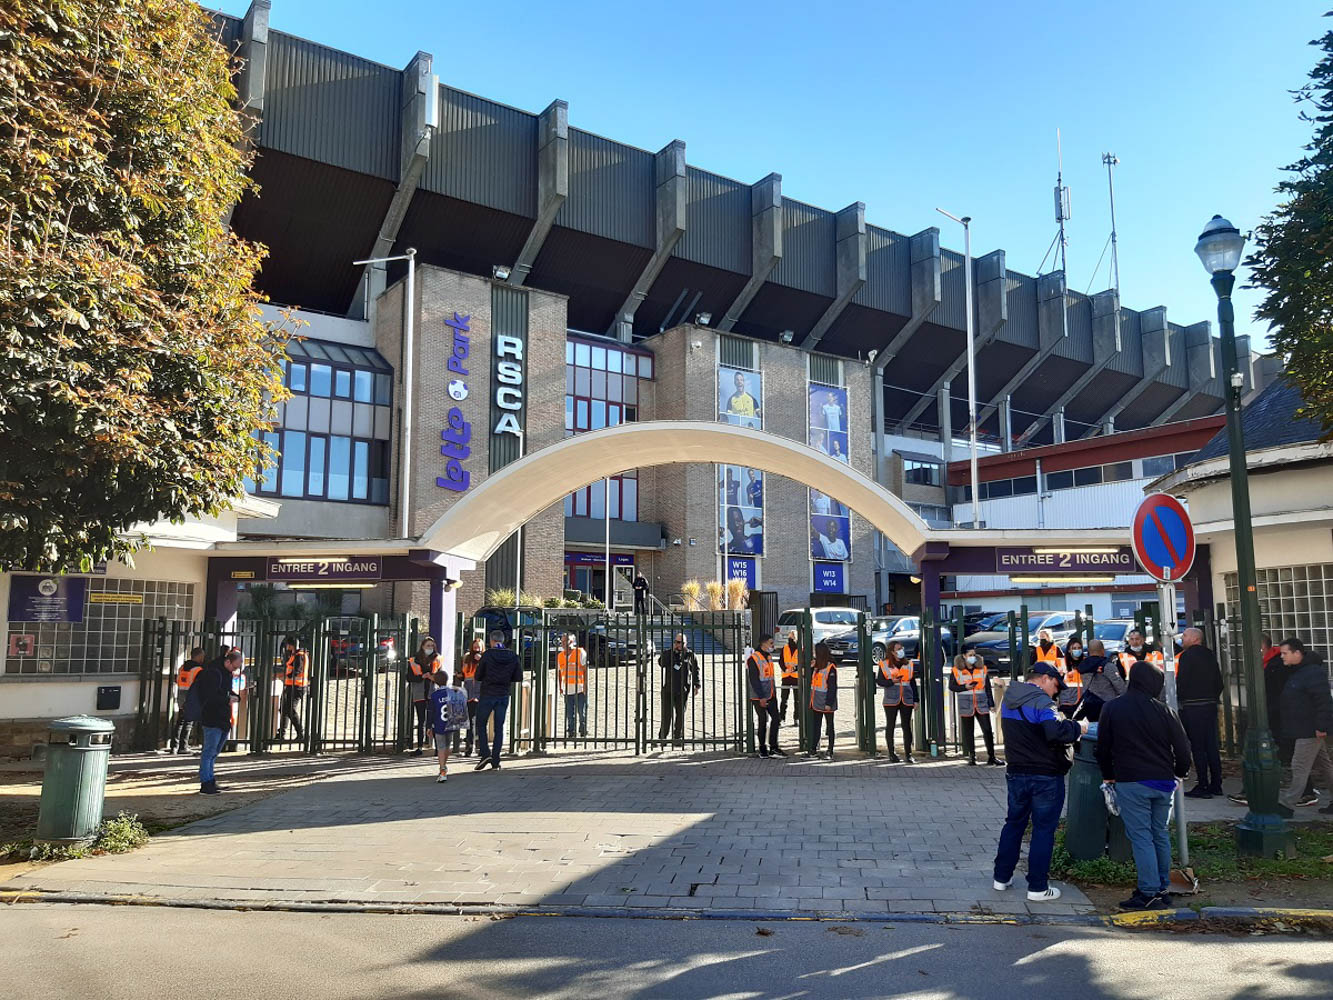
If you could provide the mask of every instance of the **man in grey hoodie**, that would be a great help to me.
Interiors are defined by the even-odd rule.
[[[1054,699],[1063,685],[1055,664],[1040,659],[1030,667],[1024,681],[1011,682],[1004,696],[1000,711],[1007,763],[1008,810],[995,858],[993,887],[998,891],[1011,888],[1024,834],[1031,820],[1032,827],[1027,876],[1029,902],[1046,902],[1060,898],[1060,890],[1047,884],[1055,833],[1065,799],[1064,777],[1072,765],[1072,746],[1088,728],[1087,721],[1063,720],[1057,713]]]

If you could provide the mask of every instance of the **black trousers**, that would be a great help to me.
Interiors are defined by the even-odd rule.
[[[766,749],[777,746],[778,734],[780,721],[779,710],[776,698],[769,698],[766,706],[761,706],[759,701],[753,699],[750,703],[755,716],[755,728],[758,744],[761,749]],[[767,731],[765,726],[767,720]]]
[[[1211,792],[1220,793],[1222,789],[1222,779],[1217,710],[1216,704],[1204,705],[1188,705],[1180,705],[1179,716],[1189,741],[1198,785]]]
[[[634,603],[635,613],[640,615],[647,614],[647,599],[646,594],[636,591],[634,597]]]
[[[673,741],[683,744],[686,708],[688,704],[689,689],[683,687],[679,690],[675,690],[669,685],[663,685],[660,695],[660,718],[658,740],[666,740],[669,731]]]
[[[828,748],[828,752],[832,754],[834,747],[834,721],[835,713],[831,712],[821,713],[817,711],[814,715],[814,724],[811,734],[811,753],[818,752],[821,736],[821,725],[826,732]]]
[[[189,737],[195,724],[184,717],[184,700],[178,702],[178,716],[171,743],[172,748],[175,752],[183,754],[188,750]]]
[[[788,710],[788,704],[793,694],[797,694],[797,703],[799,706],[799,689],[794,686],[783,686],[781,690],[780,711],[780,719],[785,722]]]
[[[991,719],[989,713],[980,713],[974,716],[961,718],[962,726],[962,742],[965,755],[970,759],[975,759],[976,754],[975,745],[975,732],[976,724],[979,720],[988,757],[994,757],[994,740]]]
[[[279,727],[279,735],[281,736],[289,721],[293,727],[296,740],[303,740],[303,729],[297,709],[304,695],[304,690],[293,685],[289,685],[284,687],[280,703],[280,711],[281,721]]]
[[[895,754],[893,732],[895,719],[899,720],[904,743],[904,753],[907,758],[911,758],[913,741],[911,726],[912,713],[914,706],[901,705],[895,706],[883,706],[885,718],[885,733],[886,745],[888,752],[891,756]]]
[[[416,748],[421,749],[426,745],[427,721],[430,702],[422,700],[413,701],[413,708],[415,715],[415,726]]]

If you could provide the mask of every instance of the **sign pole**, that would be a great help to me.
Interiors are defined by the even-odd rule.
[[[1164,664],[1166,705],[1174,712],[1178,712],[1178,699],[1175,654],[1176,614],[1176,589],[1174,583],[1161,581],[1158,585],[1159,609],[1158,617],[1160,634],[1157,638],[1161,644]],[[1178,780],[1174,793],[1174,802],[1178,848],[1181,868],[1189,866],[1188,836],[1183,789],[1183,782]],[[1165,575],[1170,578],[1172,567],[1165,566]]]

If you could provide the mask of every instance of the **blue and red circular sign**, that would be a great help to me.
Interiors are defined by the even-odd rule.
[[[1133,519],[1131,541],[1133,552],[1139,563],[1149,575],[1162,582],[1175,582],[1181,580],[1189,571],[1194,561],[1196,549],[1195,533],[1187,511],[1175,497],[1159,493],[1148,496],[1139,506]]]

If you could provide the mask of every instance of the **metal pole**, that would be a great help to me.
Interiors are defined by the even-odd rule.
[[[1241,618],[1241,659],[1245,673],[1248,707],[1243,765],[1244,787],[1250,810],[1236,828],[1236,842],[1239,853],[1271,857],[1279,851],[1291,852],[1294,837],[1277,811],[1281,771],[1273,739],[1268,727],[1265,689],[1257,657],[1260,623],[1247,467],[1241,413],[1243,378],[1238,369],[1231,294],[1234,283],[1234,272],[1220,270],[1211,280],[1219,300],[1218,311],[1227,404],[1226,422],[1229,449],[1234,531]]]
[[[614,589],[612,581],[612,570],[610,545],[609,476],[604,481],[604,533],[605,577],[605,603],[608,611],[614,610],[613,603],[613,597]]]
[[[970,217],[963,217],[965,244],[965,291],[968,391],[970,468],[972,506],[972,527],[980,528],[979,507],[978,441],[977,434],[975,356],[975,346],[973,305],[972,260],[970,238]]]
[[[1175,614],[1164,615],[1159,614],[1158,637],[1162,649],[1165,679],[1165,702],[1173,712],[1179,712],[1174,644],[1175,632]],[[1180,867],[1187,867],[1189,863],[1188,833],[1182,782],[1177,780],[1174,792],[1174,805]],[[1174,585],[1170,583],[1158,583],[1158,607],[1174,609],[1176,598]],[[1171,575],[1171,567],[1163,567],[1167,576]]]
[[[523,529],[521,525],[517,531],[515,568],[515,609],[521,607],[521,576],[523,549]],[[524,458],[525,446],[525,435],[521,430],[518,435],[519,441],[519,459]]]
[[[406,315],[404,329],[403,394],[404,400],[401,433],[400,482],[400,531],[403,538],[414,537],[410,505],[412,418],[414,395],[415,271],[415,249],[410,248],[405,251],[407,266],[405,294]]]

